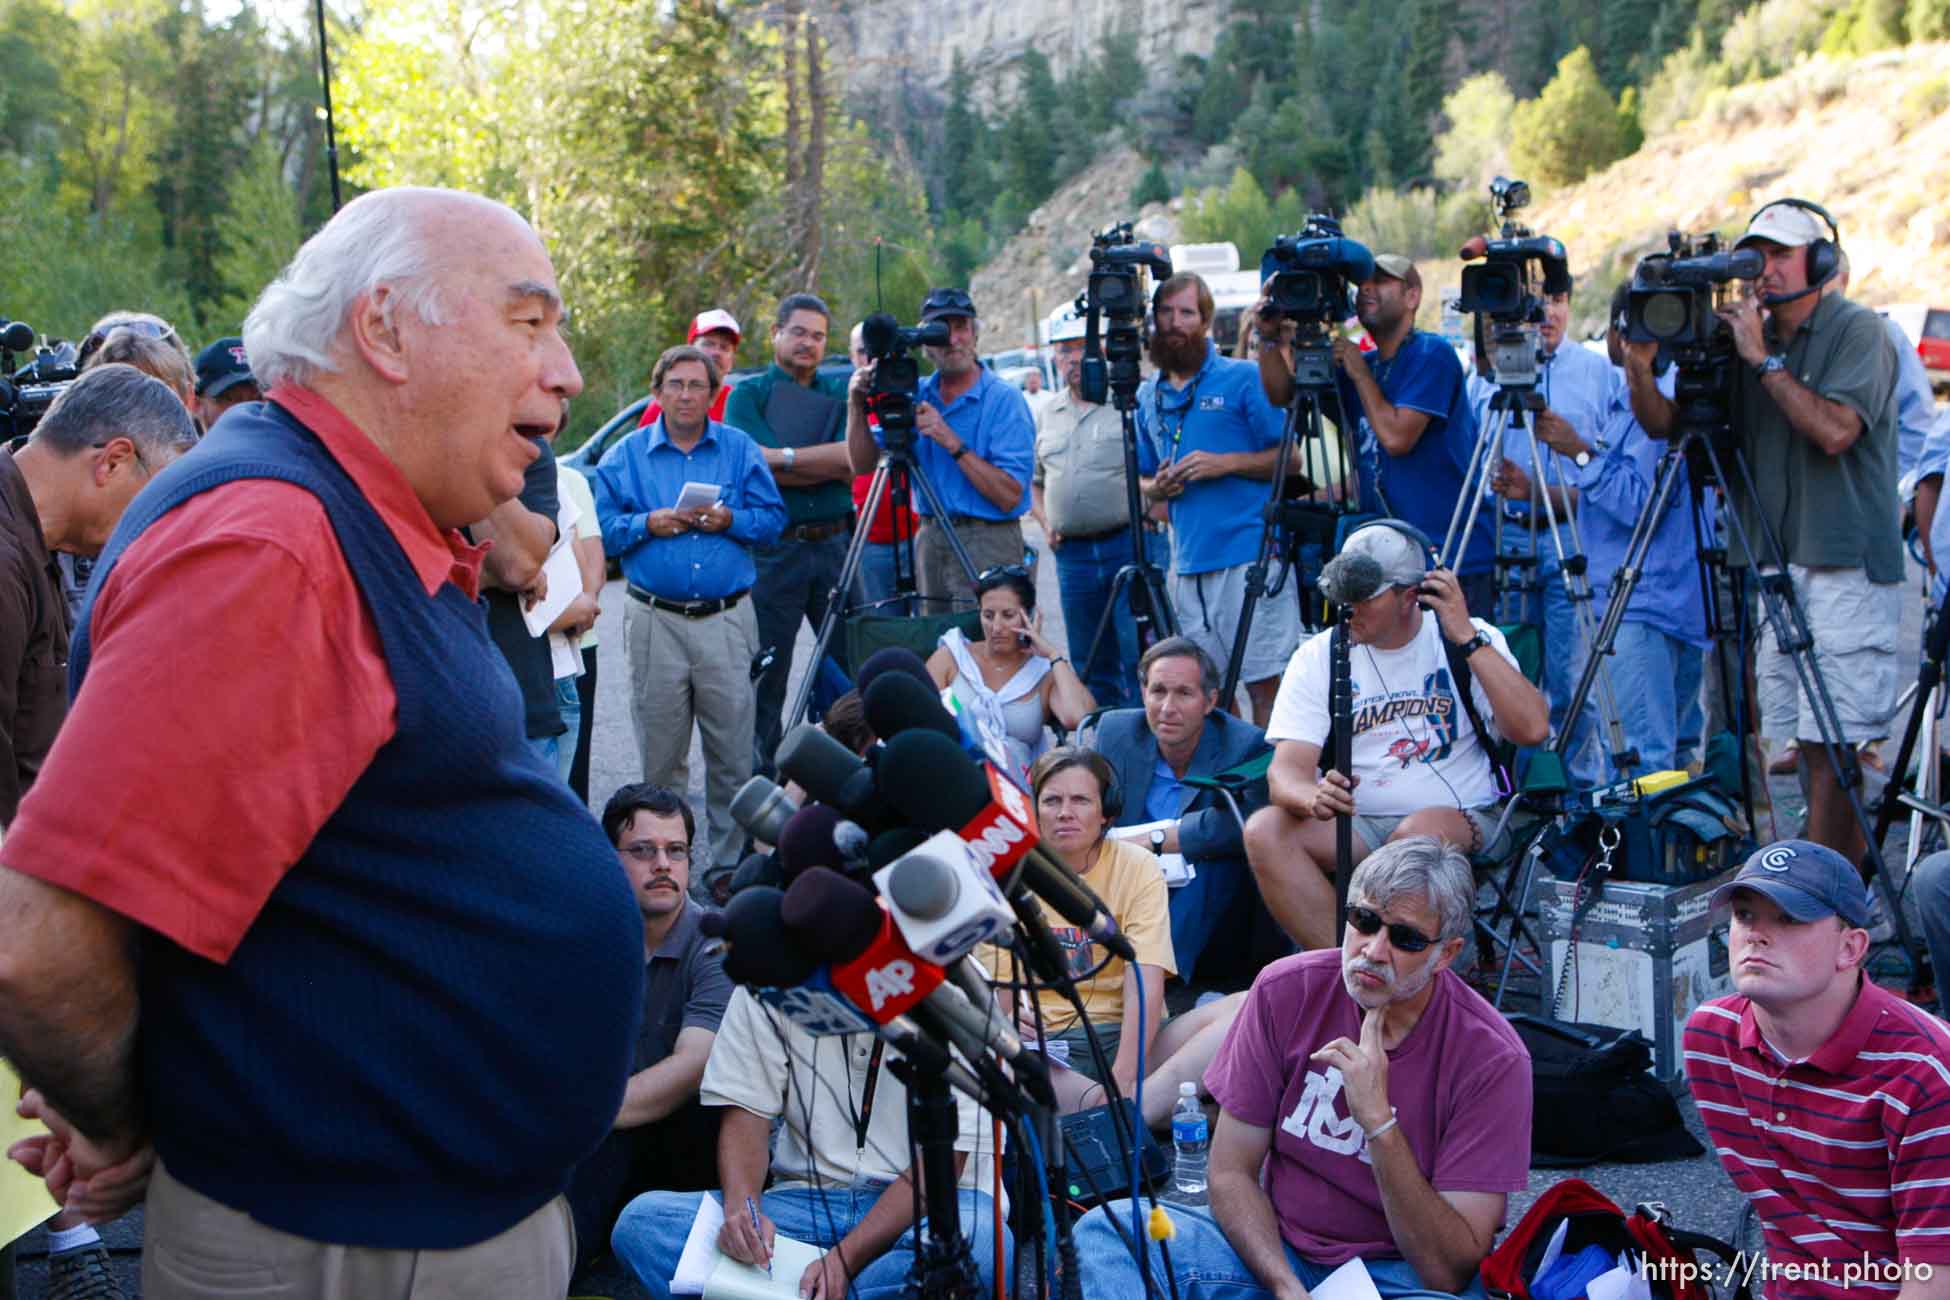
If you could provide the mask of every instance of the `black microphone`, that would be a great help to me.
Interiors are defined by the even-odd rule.
[[[859,826],[843,819],[837,810],[827,805],[813,802],[788,819],[780,835],[778,850],[782,872],[787,886],[802,872],[810,867],[821,866],[844,872],[858,869],[866,864],[867,838]]]
[[[760,842],[777,845],[784,823],[799,809],[777,784],[764,776],[753,776],[740,788],[731,801],[730,810],[735,820]]]
[[[904,673],[887,671],[863,691],[863,703],[867,719],[875,734],[884,741],[906,731],[918,728],[935,731],[960,744],[961,728],[941,702],[939,690]]]
[[[775,756],[779,769],[818,799],[871,831],[897,824],[900,820],[876,793],[874,773],[855,753],[816,726],[803,723],[787,733]]]
[[[1323,568],[1317,581],[1318,588],[1329,601],[1342,606],[1352,606],[1379,594],[1388,584],[1385,572],[1379,562],[1368,554],[1345,552],[1328,562]]]
[[[732,876],[728,888],[728,895],[734,896],[750,887],[764,885],[782,888],[783,880],[777,855],[773,853],[762,853],[754,852],[743,859]]]
[[[930,833],[917,827],[903,826],[890,829],[872,837],[867,847],[866,860],[870,870],[876,871],[909,853],[930,838]]]
[[[896,673],[912,677],[920,684],[931,689],[936,689],[924,659],[914,651],[903,646],[886,646],[870,655],[862,665],[856,677],[855,686],[864,694],[883,674]]]
[[[909,821],[932,830],[952,830],[964,840],[976,862],[1001,882],[1020,863],[1020,883],[1050,905],[1057,913],[1127,962],[1137,962],[1134,949],[1098,896],[1064,864],[1040,848],[1033,810],[1023,792],[987,764],[977,765],[954,742],[933,731],[915,729],[888,740],[879,768],[879,794]]]
[[[811,976],[819,964],[788,935],[783,917],[784,892],[774,886],[757,885],[736,893],[722,910],[703,914],[699,927],[707,937],[723,939],[725,975],[737,983],[762,987],[790,987],[801,983]]]

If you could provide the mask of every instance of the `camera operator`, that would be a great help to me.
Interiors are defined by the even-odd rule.
[[[1444,536],[1463,485],[1476,431],[1460,363],[1444,339],[1414,328],[1423,290],[1419,273],[1407,256],[1382,254],[1375,256],[1375,271],[1356,294],[1357,316],[1377,346],[1371,361],[1352,340],[1337,336],[1334,345],[1344,437],[1353,451],[1360,509],[1406,521],[1435,539]],[[1281,342],[1283,322],[1264,296],[1256,307],[1262,341],[1259,368],[1266,395],[1277,406],[1284,406],[1293,396],[1292,362]],[[1477,530],[1457,570],[1470,613],[1488,618],[1493,608],[1493,546],[1486,530]]]
[[[1757,248],[1765,258],[1757,293],[1720,309],[1738,358],[1733,435],[1750,468],[1754,492],[1734,494],[1738,517],[1753,545],[1765,547],[1769,532],[1779,540],[1794,589],[1814,637],[1814,659],[1836,710],[1845,744],[1883,737],[1898,694],[1896,644],[1904,569],[1896,501],[1896,360],[1879,317],[1840,294],[1821,292],[1838,271],[1839,245],[1813,210],[1791,201],[1777,201],[1756,212],[1738,246]],[[1763,737],[1800,741],[1802,782],[1809,800],[1804,835],[1859,862],[1866,847],[1822,745],[1813,704],[1800,690],[1792,659],[1779,648],[1771,628],[1763,626],[1755,667]],[[1634,412],[1652,437],[1670,437],[1678,427],[1678,407],[1657,389],[1652,370],[1655,344],[1628,344],[1626,369]],[[1768,563],[1766,554],[1738,562]]]
[[[1257,530],[1253,526],[1268,498],[1284,424],[1280,410],[1270,404],[1250,364],[1221,356],[1209,338],[1215,304],[1207,284],[1196,274],[1180,273],[1164,281],[1154,296],[1155,331],[1149,352],[1159,371],[1137,393],[1138,463],[1145,500],[1169,502],[1175,558],[1169,591],[1182,634],[1194,640],[1220,665],[1229,661],[1244,601],[1247,574],[1256,557]],[[1241,672],[1258,726],[1270,715],[1279,676],[1300,638],[1298,603],[1285,595],[1258,603]]]
[[[1025,551],[1020,519],[1030,509],[1035,430],[1023,393],[982,366],[977,356],[980,321],[967,291],[945,287],[931,290],[922,303],[919,323],[946,322],[950,342],[925,347],[936,372],[920,383],[915,400],[915,461],[939,493],[951,526],[978,573],[1022,562]],[[916,496],[915,511],[922,518],[914,540],[916,583],[927,613],[974,607],[973,577],[964,572],[926,497]],[[868,428],[866,398],[874,366],[856,369],[851,387],[846,442],[854,474],[873,471],[878,436]]]

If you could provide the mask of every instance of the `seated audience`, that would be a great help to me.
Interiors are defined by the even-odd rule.
[[[599,1252],[625,1203],[651,1188],[690,1190],[713,1186],[719,1112],[699,1104],[699,1088],[731,991],[720,953],[699,927],[710,909],[690,899],[690,848],[695,832],[693,812],[680,794],[646,783],[621,786],[605,805],[601,822],[631,883],[642,918],[644,941],[644,1012],[636,1035],[632,1069],[611,1133],[574,1172],[567,1194],[574,1215],[579,1256],[584,1262]]]
[[[1144,1121],[1154,1129],[1167,1123],[1182,1081],[1199,1081],[1245,996],[1237,993],[1165,1021],[1164,979],[1177,970],[1171,947],[1163,877],[1155,856],[1138,846],[1108,838],[1105,805],[1115,778],[1105,758],[1092,751],[1063,746],[1041,757],[1034,768],[1032,788],[1042,843],[1099,896],[1138,954],[1135,966],[1102,951],[1089,935],[1043,904],[1044,915],[1065,953],[1087,1016],[1087,1027],[1068,998],[1055,990],[1040,991],[1034,1005],[1016,1005],[1013,1015],[1026,1038],[1065,1043],[1068,1066],[1052,1061],[1052,1081],[1063,1111],[1104,1104],[1112,1080],[1123,1097],[1135,1096],[1140,1041],[1146,1066],[1142,1103]],[[983,949],[997,980],[1013,979],[1010,956],[1000,948]],[[1092,1037],[1102,1052],[1101,1063],[1092,1052]]]
[[[1942,1173],[1950,1156],[1950,1129],[1942,1120],[1950,1094],[1950,1028],[1865,977],[1870,901],[1856,867],[1834,850],[1807,840],[1787,840],[1758,850],[1713,898],[1732,907],[1727,943],[1736,993],[1703,1004],[1690,1015],[1683,1038],[1685,1074],[1711,1141],[1732,1183],[1753,1203],[1763,1227],[1768,1265],[1767,1297],[1855,1297],[1867,1292],[1911,1300],[1950,1295],[1950,1206],[1942,1194]]]
[[[1268,748],[1262,730],[1218,707],[1220,671],[1204,649],[1188,637],[1170,637],[1151,647],[1138,661],[1141,707],[1106,712],[1096,724],[1092,746],[1112,767],[1122,799],[1112,835],[1148,846],[1153,854],[1181,853],[1195,872],[1189,881],[1170,890],[1171,940],[1181,977],[1190,980],[1210,940],[1223,928],[1238,953],[1256,914],[1264,914],[1246,863],[1242,819],[1264,800],[1264,782],[1254,783],[1255,800],[1242,799],[1238,810],[1214,790],[1188,788],[1187,779],[1208,778],[1262,754]],[[1148,833],[1124,832],[1134,826],[1152,826]]]
[[[1045,722],[1073,730],[1097,705],[1067,656],[1060,653],[1044,635],[1035,607],[1035,589],[1029,571],[1019,564],[982,572],[975,585],[983,635],[981,641],[971,642],[955,627],[944,633],[926,665],[937,686],[951,693],[954,710],[973,716],[974,732],[1006,751],[1018,776],[1024,775],[1046,746]]]
[[[1527,1187],[1532,1097],[1527,1049],[1502,1016],[1449,969],[1470,932],[1474,887],[1468,862],[1452,845],[1424,836],[1391,842],[1370,856],[1352,876],[1341,950],[1300,953],[1269,966],[1256,981],[1205,1081],[1221,1109],[1210,1148],[1209,1209],[1175,1206],[1171,1262],[1186,1300],[1298,1297],[1348,1259],[1361,1258],[1382,1297],[1427,1297],[1459,1292],[1482,1296],[1475,1275],[1505,1217],[1506,1197]],[[1091,1211],[1075,1228],[1081,1269],[1096,1296],[1142,1295],[1137,1265],[1112,1225],[1130,1223],[1130,1203],[1118,1201]]]
[[[1523,676],[1497,628],[1470,617],[1454,574],[1428,569],[1425,548],[1386,521],[1358,528],[1322,577],[1325,586],[1359,556],[1378,564],[1386,586],[1352,608],[1350,668],[1354,691],[1352,774],[1323,769],[1330,732],[1330,632],[1322,631],[1300,647],[1285,672],[1267,735],[1277,748],[1268,776],[1272,805],[1252,815],[1246,834],[1248,858],[1263,897],[1278,923],[1305,949],[1329,946],[1333,933],[1335,815],[1353,815],[1355,863],[1391,838],[1433,833],[1467,852],[1494,851],[1489,841],[1499,816],[1494,768],[1475,720],[1516,744],[1541,744],[1549,733],[1545,700]],[[1457,662],[1470,671],[1470,700],[1460,702],[1451,674]]]

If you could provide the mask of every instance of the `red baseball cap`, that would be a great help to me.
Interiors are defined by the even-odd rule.
[[[716,331],[728,331],[736,341],[742,341],[742,332],[736,319],[725,309],[713,308],[700,313],[692,321],[686,342],[693,342],[701,335]]]

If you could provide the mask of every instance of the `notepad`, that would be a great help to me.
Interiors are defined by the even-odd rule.
[[[721,1202],[707,1194],[700,1198],[699,1208],[667,1290],[673,1295],[701,1295],[706,1300],[799,1300],[798,1283],[808,1267],[826,1253],[816,1246],[781,1235],[774,1236],[771,1273],[728,1258],[716,1245],[725,1219]]]
[[[714,483],[695,481],[687,481],[682,487],[674,509],[680,513],[688,513],[711,508],[718,503],[722,495],[722,487]]]

